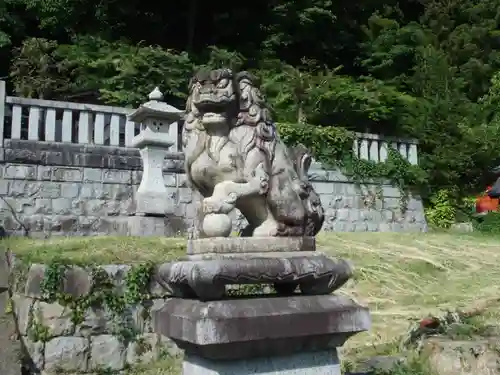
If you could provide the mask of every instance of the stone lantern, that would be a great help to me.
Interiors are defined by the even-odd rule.
[[[129,235],[169,235],[168,220],[167,216],[170,212],[173,205],[169,200],[168,192],[164,182],[163,173],[164,162],[169,152],[169,148],[176,143],[169,133],[170,125],[181,119],[183,111],[169,105],[163,101],[163,96],[159,89],[155,88],[148,96],[149,100],[128,116],[129,121],[141,124],[141,132],[132,139],[132,147],[138,147],[143,163],[143,172],[141,181],[136,194],[136,215],[129,220]]]
[[[176,142],[169,136],[169,130],[170,124],[177,121],[181,118],[183,111],[175,108],[162,101],[164,96],[156,87],[149,95],[149,101],[142,105],[136,110],[128,116],[129,120],[136,123],[141,123],[141,132],[132,139],[132,147],[138,147],[143,163],[143,173],[140,185],[137,191],[136,200],[136,214],[142,216],[164,216],[168,211],[169,204],[168,203],[167,190],[164,183],[163,174],[163,167],[165,158],[170,148]]]

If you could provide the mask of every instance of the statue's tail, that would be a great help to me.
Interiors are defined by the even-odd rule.
[[[294,165],[295,170],[301,182],[301,196],[307,212],[305,232],[304,236],[315,236],[321,229],[325,220],[324,212],[319,195],[317,193],[309,180],[308,173],[312,160],[312,156],[305,146],[300,145],[290,148],[290,151]]]

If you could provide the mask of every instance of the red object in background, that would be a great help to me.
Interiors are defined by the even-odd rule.
[[[478,196],[476,199],[476,213],[486,213],[492,211],[498,211],[499,203],[499,199],[495,198],[491,198],[486,194],[491,190],[492,186],[488,186],[486,190],[484,195]]]
[[[441,323],[439,319],[434,317],[429,317],[421,320],[419,324],[419,328],[422,330],[437,330],[439,327]]]

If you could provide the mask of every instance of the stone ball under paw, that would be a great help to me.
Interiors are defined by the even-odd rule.
[[[224,214],[216,214],[212,213],[206,215],[203,220],[202,228],[205,235],[209,237],[227,237],[231,234],[232,228],[232,220],[228,215]]]

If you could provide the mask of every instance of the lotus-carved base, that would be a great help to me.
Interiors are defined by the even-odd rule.
[[[293,294],[297,288],[303,295],[316,295],[329,294],[340,287],[351,277],[353,269],[350,263],[344,260],[334,260],[319,253],[312,256],[269,257],[258,257],[243,259],[220,259],[193,261],[184,261],[163,264],[158,270],[157,277],[160,283],[167,285],[175,297],[186,298],[195,298],[205,301],[224,299],[226,292],[226,285],[243,284],[273,284],[278,294],[285,295]]]

